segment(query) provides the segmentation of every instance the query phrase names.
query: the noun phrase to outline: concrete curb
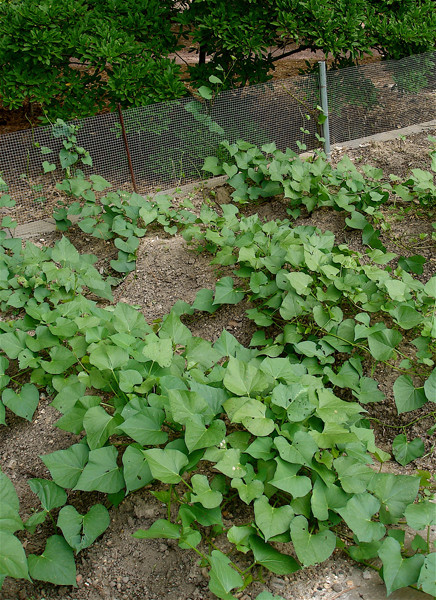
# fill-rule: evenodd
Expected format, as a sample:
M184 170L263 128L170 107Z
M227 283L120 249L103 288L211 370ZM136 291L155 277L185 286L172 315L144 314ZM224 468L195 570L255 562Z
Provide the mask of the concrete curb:
M401 136L408 136L424 132L436 127L436 119L431 121L422 123L361 138L333 145L331 150L340 149L353 149L374 142L382 142L397 139ZM7 230L8 237L13 237L26 239L49 233L56 231L56 225L55 220L51 218L47 218L22 225L18 225L14 230ZM192 183L164 190L152 195L153 198L164 195L183 196L202 188L210 189L216 186L223 185L227 179L226 175ZM313 152L305 152L299 156L305 158L313 155ZM69 218L74 224L78 219L78 217L73 216Z

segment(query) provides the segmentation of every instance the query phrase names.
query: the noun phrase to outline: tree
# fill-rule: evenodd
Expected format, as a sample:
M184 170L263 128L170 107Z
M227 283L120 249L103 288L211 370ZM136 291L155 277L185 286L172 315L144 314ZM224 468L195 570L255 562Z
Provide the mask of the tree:
M189 70L194 81L202 81L220 64L230 75L228 85L262 82L268 79L268 74L277 60L307 49L333 55L333 67L346 66L357 63L363 54L376 50L384 58L398 58L434 49L436 38L436 13L433 0L322 0L243 0L190 0L176 19L182 25L181 36L189 34L200 49L200 62ZM210 63L204 62L207 54L210 58Z
M398 58L434 49L436 36L436 13L433 0L258 0L74 0L14 0L0 5L0 96L5 106L16 108L28 103L41 105L50 117L72 118L94 114L104 106L114 108L119 101L124 107L144 105L181 97L188 93L182 70L174 59L174 54L182 45L190 47L199 54L198 63L187 68L193 87L209 83L209 78L219 66L225 74L225 88L267 81L276 62L303 49L320 50L333 56L333 68L357 63L364 53L374 50L384 58Z

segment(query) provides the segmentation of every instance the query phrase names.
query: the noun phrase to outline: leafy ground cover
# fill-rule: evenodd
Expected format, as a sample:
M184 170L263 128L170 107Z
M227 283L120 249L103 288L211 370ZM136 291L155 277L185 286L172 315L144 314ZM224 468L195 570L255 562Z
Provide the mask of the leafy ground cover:
M179 548L195 548L201 553L211 592L224 599L260 578L244 595L256 598L268 570L291 585L300 578L299 566L322 562L347 550L355 558L383 566L388 591L417 581L430 594L432 560L427 536L413 535L408 558L401 557L404 540L399 521L419 530L431 525L431 436L434 423L433 388L434 269L425 246L430 244L434 186L422 168L401 181L386 182L378 169L366 169L364 179L345 158L334 172L321 160L305 163L286 160L271 147L266 161L257 149L228 147L238 167L208 162L207 168L228 170L234 187L219 190L200 208L200 198L162 198L156 206L135 199L126 206L123 197L110 192L101 204L92 195L106 184L99 178L65 182L62 189L84 199L86 207L69 209L81 215L82 236L96 234L102 249L115 242L110 274L93 256L80 257L64 237L51 248L40 243L22 250L17 240L3 240L4 276L2 333L4 405L8 427L4 435L5 473L11 476L17 466L21 476L14 482L22 500L20 517L12 486L3 479L9 512L4 516L6 541L16 553L14 576L24 575L62 585L61 591L49 584L5 582L4 594L78 597L208 597L193 566L182 591L178 586L186 576L185 557L178 568L173 564ZM241 199L280 194L279 186L292 180L285 199L280 196L263 204L232 206L229 191ZM402 251L387 246L398 224L418 221L418 235L401 236ZM129 571L112 580L108 575L118 562L111 553L129 545ZM108 527L107 508L121 501L118 511L110 509L113 522L100 543L85 549ZM82 549L87 558L82 566L99 563L97 571L84 580L80 564ZM131 273L115 291L116 305L111 302L110 283L126 271ZM150 548L142 582L136 578L144 546ZM395 434L372 437L371 422ZM165 538L153 545L130 536L139 529L137 538ZM25 446L29 446L31 462L20 459ZM192 241L201 253L186 250L186 241ZM77 576L73 568L74 551L79 554ZM73 574L80 587L70 593ZM30 555L25 563L19 540ZM128 304L141 304L144 316ZM124 488L133 493L123 502ZM169 311L177 295L183 299ZM396 196L395 207L384 208ZM65 213L58 224L67 227ZM173 297L159 296L167 288ZM171 577L163 569L172 563ZM326 228L326 215L335 215ZM387 459L392 453L400 466Z

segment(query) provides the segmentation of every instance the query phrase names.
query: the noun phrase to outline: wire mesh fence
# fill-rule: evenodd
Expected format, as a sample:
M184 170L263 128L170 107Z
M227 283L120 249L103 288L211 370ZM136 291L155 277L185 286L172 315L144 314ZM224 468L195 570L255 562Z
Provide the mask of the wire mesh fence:
M243 139L257 145L274 141L278 148L298 150L297 141L303 141L309 150L318 146L316 118L306 118L314 115L316 106L320 103L318 75L314 73L303 77L295 77L224 92L209 102L188 98L122 111L125 131L138 192L143 194L199 180L206 175L201 170L205 157L212 155L220 156L220 141ZM331 143L337 143L434 119L436 110L436 52L394 61L380 62L328 72L327 79ZM0 173L10 186L10 194L17 201L14 209L4 209L21 224L50 217L60 195L55 184L63 177L58 158L63 139L54 137L51 126L0 135ZM116 112L83 119L78 122L77 144L88 150L93 160L93 167L83 167L84 171L98 173L120 188L133 189L120 119Z

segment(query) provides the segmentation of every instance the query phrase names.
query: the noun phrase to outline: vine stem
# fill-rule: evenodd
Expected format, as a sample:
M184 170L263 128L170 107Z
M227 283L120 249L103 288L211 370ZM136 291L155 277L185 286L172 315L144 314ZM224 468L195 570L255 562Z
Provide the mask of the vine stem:
M191 492L195 492L194 491L192 487L187 481L182 478L181 479L180 481L184 483L188 488Z
M390 425L381 421L378 419L374 417L368 417L368 419L374 421L383 426L388 428L399 429L403 429L409 427L414 424L432 415L432 416L436 416L436 411L432 411L426 414L419 417L404 425Z

